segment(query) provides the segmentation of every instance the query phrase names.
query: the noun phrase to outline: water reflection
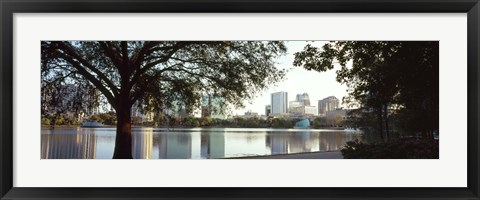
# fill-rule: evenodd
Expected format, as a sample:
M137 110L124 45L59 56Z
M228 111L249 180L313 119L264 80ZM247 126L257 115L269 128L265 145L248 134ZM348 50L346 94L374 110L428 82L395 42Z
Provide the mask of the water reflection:
M143 132L132 134L132 154L133 158L142 159L152 159L153 141L154 141L153 137L153 133L152 129L146 129L141 131Z
M89 129L83 131L83 133L79 131L67 130L64 132L77 133L75 134L50 134L46 138L42 133L41 147L42 145L41 156L42 159L50 159L54 158L61 159L70 159L74 158L83 159L92 159L96 158L97 141L96 138L95 130L87 130Z
M217 128L205 129L198 128L194 129L179 129L171 130L152 128L133 128L132 133L132 156L137 159L202 159L247 156L323 151L337 151L349 140L360 139L360 135L341 131L325 130L266 129L221 129ZM77 128L70 129L42 130L41 159L110 159L113 155L115 136L115 128Z

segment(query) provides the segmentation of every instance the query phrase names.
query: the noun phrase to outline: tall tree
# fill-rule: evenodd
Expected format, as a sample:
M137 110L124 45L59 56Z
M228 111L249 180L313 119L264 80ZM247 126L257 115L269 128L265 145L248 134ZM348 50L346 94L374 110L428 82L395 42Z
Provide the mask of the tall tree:
M333 69L336 62L342 67L337 72L337 81L347 85L349 94L344 100L349 104L354 104L367 112L373 112L376 117L377 131L382 139L388 140L390 135L390 124L389 109L394 107L398 108L412 119L418 120L422 118L425 126L414 129L426 133L438 128L438 55L438 42L380 41L340 41L327 43L320 48L308 45L300 52L295 53L294 65L300 67L321 72ZM401 120L407 121L406 117ZM349 61L353 64L348 65Z
M116 140L113 158L132 158L131 147L131 106L138 101L142 101L152 108L160 110L171 106L173 102L191 110L199 105L200 97L207 94L219 96L234 106L243 106L243 100L251 98L259 91L263 90L270 84L281 80L284 76L285 72L274 67L274 59L286 53L286 48L283 42L272 41L129 41L45 41L41 43L42 49L42 68L49 74L55 71L62 71L66 74L78 75L84 80L88 80L105 98L116 112L117 118Z

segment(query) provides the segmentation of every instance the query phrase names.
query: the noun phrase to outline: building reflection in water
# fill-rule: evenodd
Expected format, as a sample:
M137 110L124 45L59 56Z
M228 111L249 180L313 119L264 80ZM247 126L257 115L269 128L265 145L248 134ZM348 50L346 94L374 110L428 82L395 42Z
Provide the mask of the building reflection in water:
M285 153L292 153L309 152L318 151L319 149L319 142L317 138L319 137L319 134L308 132L310 131L301 131L299 132L295 132L291 137L293 138L289 138L289 147L287 152L282 152Z
M132 133L132 157L138 159L201 159L278 154L323 151L339 151L348 140L361 139L360 135L347 133L340 131L285 130L263 129L181 129L168 131L164 129L148 128L133 128ZM99 129L89 128L79 128L75 129L42 130L41 151L41 159L108 159L112 158L115 140L115 129L103 128Z
M133 158L138 159L152 159L153 141L153 129L151 128L142 128L139 130L132 131L132 154Z
M161 141L160 146L159 157L157 158L164 159L184 159L191 158L191 139L190 135L186 134L176 134L176 132L169 132L171 133L161 134Z
M158 149L158 154L157 158L162 159L183 159L200 158L201 154L201 139L200 132L196 131L189 132L175 131L170 131L166 132L161 132L155 137L154 149Z
M225 135L225 154L229 157L249 156L270 154L270 150L265 148L266 138L266 131L261 131L235 132L233 131Z
M271 149L271 154L298 153L305 152L328 151L338 151L349 141L356 139L360 139L360 135L351 134L347 134L341 131L323 132L301 131L294 132L276 133L268 134L266 142L266 146Z
M75 131L69 130L56 130L56 132L64 132L61 134L42 134L41 147L41 159L52 159L50 158L59 159L96 159L96 134L95 129L86 129L81 131L77 129ZM52 130L45 130L45 132L49 132Z
M221 132L210 130L208 131L202 131L201 136L201 158L221 158L225 157L225 134Z

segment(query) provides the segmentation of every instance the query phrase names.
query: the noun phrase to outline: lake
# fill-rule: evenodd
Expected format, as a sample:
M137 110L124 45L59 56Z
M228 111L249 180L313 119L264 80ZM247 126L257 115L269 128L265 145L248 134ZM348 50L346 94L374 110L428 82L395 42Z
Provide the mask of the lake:
M348 131L321 129L272 129L250 128L177 128L173 129L159 128L132 128L132 146L133 158L140 159L199 159L222 158L251 156L326 151L338 151L349 141L362 138L360 134ZM83 128L77 128L46 130L41 130L41 159L111 159L113 155L116 128Z

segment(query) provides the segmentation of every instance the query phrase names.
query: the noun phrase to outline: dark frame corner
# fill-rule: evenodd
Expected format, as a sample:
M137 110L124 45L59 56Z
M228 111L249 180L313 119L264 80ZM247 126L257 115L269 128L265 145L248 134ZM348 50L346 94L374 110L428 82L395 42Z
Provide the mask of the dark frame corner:
M0 199L51 199L55 198L66 199L74 198L91 199L138 199L168 199L172 198L185 199L209 199L213 198L258 199L369 199L373 198L384 199L480 199L479 174L479 147L480 141L478 135L479 92L479 45L480 6L478 0L418 0L406 1L386 0L382 1L372 0L340 0L336 1L322 0L258 0L254 1L238 0L223 1L219 0L180 0L176 1L162 0L145 0L141 1L129 0L89 0L85 1L75 0L71 1L61 0L0 0L1 20L0 90L1 97L0 102ZM422 12L431 13L467 13L468 19L468 93L467 97L468 107L468 187L464 188L20 188L12 187L13 181L13 98L13 13L54 13L83 12L87 13L114 12L124 13L151 12L239 12L243 13L264 12L268 13L297 12L326 12L333 13L362 12L385 13L389 12L402 13Z

